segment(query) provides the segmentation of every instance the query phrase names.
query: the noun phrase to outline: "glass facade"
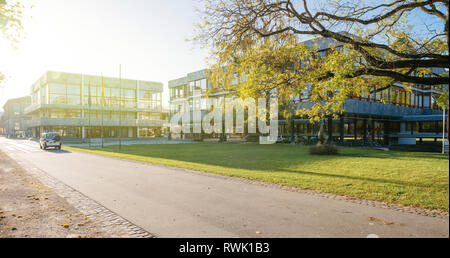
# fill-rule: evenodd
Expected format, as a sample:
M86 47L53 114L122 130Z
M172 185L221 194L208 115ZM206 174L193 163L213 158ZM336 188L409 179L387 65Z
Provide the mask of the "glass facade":
M199 80L195 80L190 82L186 85L182 85L177 87L174 87L170 89L170 95L171 99L186 98L188 97L193 96L194 92L197 91L201 92L202 94L206 93L210 88L211 90L211 83L209 83L207 79L201 79Z
M66 110L50 109L52 110L48 110L48 118L80 118L82 117L82 113L81 110Z
M163 115L162 100L162 93L163 87L162 83L157 83L141 81L123 80L116 78L104 78L102 88L102 77L49 72L32 86L31 99L34 110L30 112L33 119L33 129L35 136L45 131L57 131L65 138L115 138L119 137L130 138L140 137L139 132L143 132L145 137L158 134L147 132L151 129L161 128L167 118ZM146 126L147 130L141 130L140 124ZM147 126L155 124L155 128Z
M162 100L161 93L154 93L150 91L146 90L140 90L139 99L139 108L146 109L159 110L162 106Z

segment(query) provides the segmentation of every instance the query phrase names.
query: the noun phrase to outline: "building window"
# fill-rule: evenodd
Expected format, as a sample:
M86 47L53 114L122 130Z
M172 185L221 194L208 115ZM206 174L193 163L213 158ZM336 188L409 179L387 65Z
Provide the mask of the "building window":
M76 85L70 85L54 84L50 84L49 87L50 100L50 104L62 104L77 105L81 105L81 87Z
M81 118L81 111L79 110L49 110L48 113L48 117L51 118Z
M123 102L123 106L127 108L136 108L136 91L134 90L122 89Z
M189 82L189 89L188 92L189 90L189 95L192 95L195 89L195 82L193 81L191 82Z
M160 109L162 106L161 97L161 93L153 93L150 91L142 90L140 91L139 102L139 108L148 109Z

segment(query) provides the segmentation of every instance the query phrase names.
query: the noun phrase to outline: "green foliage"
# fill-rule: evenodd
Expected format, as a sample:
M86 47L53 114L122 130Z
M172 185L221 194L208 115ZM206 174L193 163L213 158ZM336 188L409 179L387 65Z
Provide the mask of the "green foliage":
M449 85L443 85L436 87L442 91L442 93L438 100L437 98L437 103L440 107L444 108L448 108L449 106ZM448 71L443 75L446 75L448 78Z

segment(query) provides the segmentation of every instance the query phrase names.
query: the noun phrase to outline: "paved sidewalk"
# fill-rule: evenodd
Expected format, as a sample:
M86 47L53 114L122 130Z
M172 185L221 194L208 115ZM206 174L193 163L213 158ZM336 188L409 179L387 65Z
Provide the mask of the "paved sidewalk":
M14 161L0 150L0 238L86 238L148 238L153 236L114 213L44 172L36 169L27 170Z

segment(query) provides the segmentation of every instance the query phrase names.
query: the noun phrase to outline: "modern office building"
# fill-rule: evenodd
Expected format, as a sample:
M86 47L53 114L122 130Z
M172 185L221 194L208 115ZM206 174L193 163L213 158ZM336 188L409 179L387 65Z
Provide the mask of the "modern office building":
M217 88L213 85L208 77L209 73L209 69L205 69L199 71L187 74L187 76L177 79L169 81L168 84L170 92L170 112L171 116L177 113L190 113L194 110L200 110L202 118L216 106L220 104L224 98L235 96L232 92L224 91L223 89ZM176 138L195 139L199 140L208 139L217 139L221 136L215 133L207 135L208 134L197 134L191 133L187 134L173 135ZM192 132L194 124L200 124L201 120L197 120L191 115L190 126ZM207 98L209 101L210 106L208 107Z
M361 97L349 96L344 105L344 114L338 119L328 119L325 127L334 142L339 142L343 144L345 140L354 141L359 141L363 143L377 143L385 145L396 144L415 145L418 140L431 139L435 141L443 138L443 110L437 105L436 101L442 92L434 87L422 85L415 85L409 88L397 82L392 87L379 88L374 84L369 94L362 93ZM280 133L286 137L293 137L297 136L310 138L316 135L318 125L313 126L309 123L309 119L297 117L290 127L285 121L281 121ZM319 45L318 56L323 56L328 53L330 44L338 45L333 39L308 40L304 43L310 46ZM306 92L295 100L298 109L311 107L310 92ZM444 69L430 68L434 74L442 74ZM449 137L446 132L444 137Z
M47 72L35 83L31 87L31 103L26 109L26 114L32 117L29 123L33 137L37 137L46 131L55 131L61 134L63 138L141 138L160 137L163 132L163 125L167 123L167 114L162 107L163 84L158 82L143 81L97 76L57 72Z
M29 96L19 98L11 99L6 102L3 107L4 112L1 118L2 129L2 133L11 138L24 138L30 135L31 133L29 130L29 124L31 117L25 113L26 108L30 105L31 101L31 97Z
M381 145L400 144L413 145L424 139L431 139L435 141L443 138L443 110L437 106L436 99L440 96L441 92L433 87L420 85L409 88L398 83L388 88L378 89L374 86L371 94L360 97L349 96L344 106L345 112L339 119L326 119L324 126L333 141L343 144L347 141L356 142L367 144L377 143ZM200 108L203 116L210 110L206 105L206 99L209 98L218 104L223 98L232 96L233 92L226 92L220 89L214 89L208 78L208 69L189 74L185 77L169 81L171 113L172 115L180 111L189 112L195 107ZM279 127L279 135L283 138L291 141L296 139L308 142L318 134L321 125L317 123L312 125L307 117L296 117L290 124L280 114ZM309 108L314 104L310 101L310 92L305 91L303 95L292 99L298 109ZM306 41L307 45L319 44L319 56L326 54L333 40ZM199 139L212 138L218 138L218 135L206 135L186 134L178 137ZM195 91L200 92L200 100L194 96ZM444 71L433 71L437 73ZM193 121L191 126L197 122ZM446 132L445 137L449 137Z

